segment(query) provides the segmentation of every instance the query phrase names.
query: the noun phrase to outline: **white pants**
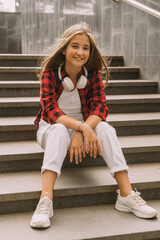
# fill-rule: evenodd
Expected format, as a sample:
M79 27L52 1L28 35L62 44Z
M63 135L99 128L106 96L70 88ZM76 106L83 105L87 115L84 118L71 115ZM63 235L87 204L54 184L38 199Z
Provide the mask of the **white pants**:
M39 129L37 132L37 140L43 149L45 149L43 163L41 171L42 173L46 170L50 170L56 172L59 177L62 165L70 146L71 141L75 131L67 128L62 124L58 123L52 125L42 120L41 120L39 124ZM119 171L128 170L128 167L121 149L121 147L116 134L115 129L106 122L101 122L93 129L100 143L102 156L107 165L112 176L114 176L114 173Z

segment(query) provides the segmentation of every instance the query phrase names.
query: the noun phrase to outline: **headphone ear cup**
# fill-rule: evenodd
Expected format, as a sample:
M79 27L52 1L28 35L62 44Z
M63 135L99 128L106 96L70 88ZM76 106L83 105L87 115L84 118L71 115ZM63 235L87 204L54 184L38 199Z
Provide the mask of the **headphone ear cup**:
M87 83L87 78L83 75L81 75L77 82L77 88L80 89L84 89L86 87Z
M65 90L70 91L72 91L74 89L74 85L70 78L69 77L65 77L62 81L62 84Z

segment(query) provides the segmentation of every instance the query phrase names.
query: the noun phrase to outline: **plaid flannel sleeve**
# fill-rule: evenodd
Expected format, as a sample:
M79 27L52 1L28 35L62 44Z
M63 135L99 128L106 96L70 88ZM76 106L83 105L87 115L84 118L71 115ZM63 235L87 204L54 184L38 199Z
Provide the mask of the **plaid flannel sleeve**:
M42 109L43 114L45 118L50 124L54 124L55 122L60 116L65 115L58 106L57 99L57 94L55 91L56 82L55 77L53 72L49 71L45 71L42 75L41 79L40 90L40 101Z
M109 112L109 110L106 104L106 98L104 90L104 85L100 74L98 73L96 73L92 80L91 84L92 86L92 95L90 103L90 114L88 115L96 115L102 118L103 121L106 121L106 117L108 116Z

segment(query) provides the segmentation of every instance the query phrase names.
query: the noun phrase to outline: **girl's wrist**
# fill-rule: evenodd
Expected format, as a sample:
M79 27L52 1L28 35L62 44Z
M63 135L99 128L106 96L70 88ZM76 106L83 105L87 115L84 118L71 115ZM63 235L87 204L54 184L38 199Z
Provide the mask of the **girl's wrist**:
M80 132L81 131L81 127L83 123L84 122L81 122L78 127L78 130L76 130Z
M83 132L84 129L89 126L87 123L84 122L80 124L79 127L79 131Z

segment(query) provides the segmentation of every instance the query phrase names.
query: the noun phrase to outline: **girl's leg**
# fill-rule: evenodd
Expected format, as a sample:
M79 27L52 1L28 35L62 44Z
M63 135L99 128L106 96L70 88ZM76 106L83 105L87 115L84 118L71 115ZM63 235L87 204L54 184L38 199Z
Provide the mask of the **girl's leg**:
M140 193L136 191L136 192L132 189L127 172L128 168L121 149L116 133L113 127L112 127L108 124L104 122L101 122L96 126L95 131L99 140L101 147L102 156L107 164L112 175L113 175L117 182L119 187L117 200L116 203L115 208L118 210L126 212L131 212L137 216L143 218L152 218L156 216L157 214L156 210L148 206L144 200L140 197Z
M69 133L67 129L63 124L57 123L55 124L50 126L50 128L46 131L45 136L45 142L44 147L45 145L45 150L42 168L41 167L42 174L47 170L57 173L57 178L61 173L61 169L62 165L67 153L67 149L69 148L70 142L70 137ZM51 173L50 173L49 177L52 177L50 176L55 174ZM46 173L44 176L44 179L45 181L45 177ZM48 178L48 173L47 175L47 180Z
M112 175L114 175L115 180L116 180L120 190L121 195L123 196L127 196L132 191L132 187L129 180L128 173L126 170L128 170L128 166L127 165L123 154L114 128L107 123L105 122L100 122L95 129L96 134L99 140L101 146L102 156L107 164Z
M61 168L64 160L67 153L67 150L70 144L70 137L67 128L62 124L53 124L46 132L45 135L45 150L43 163L42 168L42 190L41 199L46 191L47 192L49 193L49 197L52 201L53 197L53 190L54 186L57 176L59 176L61 172Z
M102 156L108 167L113 177L115 174L115 177L117 181L120 186L126 185L126 189L128 184L129 185L128 181L129 181L127 173L128 167L126 163L126 161L122 152L121 147L119 142L114 128L107 123L105 122L100 122L94 129L100 144L101 148L101 152ZM125 185L125 180L127 181L126 183Z
M55 182L57 177L57 173L53 171L47 170L46 169L43 173L42 180L42 191L40 199L41 199L47 191L49 194L49 199L52 200L53 200L53 191Z
M36 228L45 228L50 226L50 219L53 215L53 190L54 186L57 176L59 176L61 172L61 168L64 160L67 153L67 150L70 144L70 137L66 127L64 125L60 124L53 124L55 125L50 125L44 132L42 128L38 133L38 138L41 143L42 141L45 148L44 158L42 168L42 191L39 203L38 204L30 223L30 226ZM39 134L43 132L42 136Z
M127 171L118 171L120 172L116 172L114 175L115 178L119 187L121 196L124 197L128 196L132 190L133 190L131 185L130 182Z

